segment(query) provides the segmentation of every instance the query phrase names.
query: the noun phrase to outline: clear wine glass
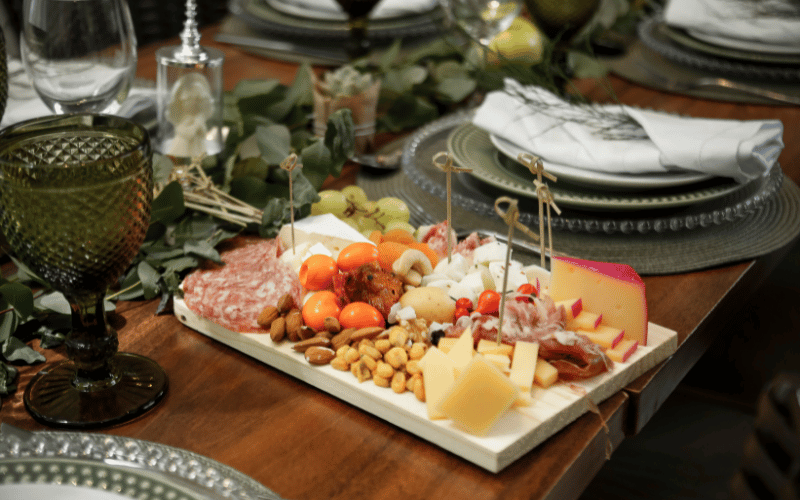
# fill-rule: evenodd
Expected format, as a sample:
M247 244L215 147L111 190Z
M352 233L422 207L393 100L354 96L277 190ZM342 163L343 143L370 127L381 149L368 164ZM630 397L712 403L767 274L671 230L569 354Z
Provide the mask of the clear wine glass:
M72 330L65 342L68 360L46 368L28 383L24 397L26 407L35 419L51 425L78 428L113 424L133 417L153 407L167 391L167 378L162 368L152 360L135 354L119 353L117 332L108 324L104 304L107 288L119 278L136 255L148 229L153 191L152 151L147 130L127 119L109 115L69 114L48 116L13 125L0 132L0 228L13 255L68 299L72 312Z
M137 63L136 40L133 24L126 0L24 0L23 19L20 40L23 63L37 93L47 106L55 113L88 112L115 112L127 96L134 78Z
M507 29L519 14L523 5L522 0L443 0L443 5L449 22L453 23L462 29L465 33L485 46L489 44L495 36Z

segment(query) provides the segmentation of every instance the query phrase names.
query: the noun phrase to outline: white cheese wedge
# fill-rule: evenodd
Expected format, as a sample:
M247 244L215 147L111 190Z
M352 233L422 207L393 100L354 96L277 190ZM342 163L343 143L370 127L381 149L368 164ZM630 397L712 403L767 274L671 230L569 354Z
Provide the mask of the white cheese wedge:
M455 300L463 298L469 299L474 305L476 303L479 295L475 291L475 289L471 287L464 284L463 280L460 282L451 282L448 291L449 296Z
M294 225L294 240L296 247L305 242L313 245L319 242L328 249L335 258L342 249L353 242L370 242L365 236L332 214L315 215L296 221ZM281 229L279 235L282 248L285 252L292 248L292 229L290 225L284 225Z
M521 264L515 261L511 261L509 267L505 291L515 291L520 286L529 282L527 275L524 272ZM495 289L499 291L503 289L503 284L505 269L505 265L504 261L497 261L488 263L488 269L495 284Z
M434 269L434 273L442 274L456 281L459 281L465 277L468 272L470 265L466 258L460 254L453 254L448 262L447 257L442 258Z

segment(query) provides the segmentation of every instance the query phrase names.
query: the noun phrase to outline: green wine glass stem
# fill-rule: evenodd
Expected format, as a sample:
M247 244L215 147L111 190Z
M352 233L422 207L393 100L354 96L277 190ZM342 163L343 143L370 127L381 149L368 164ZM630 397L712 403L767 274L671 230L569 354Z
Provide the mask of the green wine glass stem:
M118 339L117 332L108 323L104 306L104 294L100 293L67 296L72 312L72 331L65 342L66 347L69 358L74 362L76 369L76 374L74 382L75 387L81 390L89 391L107 388L116 383L109 362L118 350Z

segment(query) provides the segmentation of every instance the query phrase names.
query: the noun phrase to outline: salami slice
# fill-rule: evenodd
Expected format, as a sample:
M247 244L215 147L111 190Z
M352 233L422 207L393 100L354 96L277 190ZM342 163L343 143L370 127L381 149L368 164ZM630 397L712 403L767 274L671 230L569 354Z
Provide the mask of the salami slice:
M199 315L233 331L245 333L267 332L255 322L259 313L265 306L277 304L278 300L285 294L291 294L297 304L301 304L302 290L298 276L290 266L278 259L279 246L275 239L260 241L223 253L222 258L225 265L209 270L195 270L186 277L183 284L184 300L187 306Z

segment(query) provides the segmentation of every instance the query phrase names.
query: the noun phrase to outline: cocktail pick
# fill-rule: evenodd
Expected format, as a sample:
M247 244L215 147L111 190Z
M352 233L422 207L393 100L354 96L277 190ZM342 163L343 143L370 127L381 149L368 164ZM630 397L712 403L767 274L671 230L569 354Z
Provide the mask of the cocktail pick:
M537 180L533 182L536 187L536 194L540 204L539 209L540 245L541 267L544 268L545 264L544 242L543 235L543 214L542 205L546 206L547 216L548 238L549 250L551 257L553 256L553 240L552 236L551 207L559 216L561 212L554 200L552 193L549 189L546 184L542 183Z
M292 247L292 251L295 252L295 242L294 219L293 183L292 171L298 167L302 168L302 165L298 165L298 157L295 153L291 153L280 165L280 168L288 172L289 182L290 219L291 227Z
M507 247L502 284L502 288L500 292L499 319L497 338L498 346L501 342L502 336L502 327L504 315L504 308L506 296L506 290L508 282L508 270L510 265L511 251L515 227L519 229L535 240L538 240L537 236L519 221L519 217L518 200L503 196L496 199L494 206L495 211L505 222L508 226ZM505 213L499 206L506 202L509 206Z
M452 155L446 152L440 152L433 156L432 162L434 166L446 173L446 194L447 198L446 202L447 234L447 246L448 262L451 262L452 252L452 243L450 235L452 230L452 195L451 178L453 172L471 172L472 170L468 168L456 167L453 163L453 159Z
M544 217L543 215L545 202L548 207L548 220L551 256L552 254L552 232L550 224L550 213L549 208L551 202L559 215L561 210L553 203L552 196L543 181L543 176L557 183L557 177L544 170L543 163L540 158L527 153L520 153L517 158L519 162L526 166L536 177L534 181L537 195L539 216L539 235L541 262L541 268L545 267ZM546 192L550 199L547 203L539 193Z

